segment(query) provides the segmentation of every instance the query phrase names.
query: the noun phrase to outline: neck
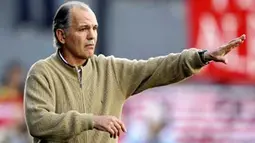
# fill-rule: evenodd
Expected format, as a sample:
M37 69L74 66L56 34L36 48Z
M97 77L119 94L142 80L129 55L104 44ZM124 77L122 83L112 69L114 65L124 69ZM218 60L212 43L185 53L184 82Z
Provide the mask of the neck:
M69 51L62 48L60 51L60 52L63 57L67 62L69 64L72 66L81 66L85 64L87 60L88 59L83 59L76 57L70 52Z

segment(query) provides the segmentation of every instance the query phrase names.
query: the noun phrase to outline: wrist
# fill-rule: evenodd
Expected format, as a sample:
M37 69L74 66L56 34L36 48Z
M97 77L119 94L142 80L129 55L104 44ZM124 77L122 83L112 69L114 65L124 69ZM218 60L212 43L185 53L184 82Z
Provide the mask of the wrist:
M198 52L201 60L204 64L208 64L212 59L210 55L207 50L202 50Z
M207 62L209 62L213 60L213 56L208 52L205 52L204 55L204 60Z
M96 116L94 114L92 117L92 128L94 129L96 126Z
M100 116L96 115L93 115L92 120L93 129L98 129L98 119L99 121L98 117Z

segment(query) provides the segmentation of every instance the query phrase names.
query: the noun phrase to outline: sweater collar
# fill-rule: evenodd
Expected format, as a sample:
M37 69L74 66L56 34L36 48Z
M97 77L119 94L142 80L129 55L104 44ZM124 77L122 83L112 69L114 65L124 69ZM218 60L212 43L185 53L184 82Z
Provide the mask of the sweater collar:
M58 49L57 52L58 55L63 62L67 65L73 68L77 68L74 66L73 66L66 61L61 53L60 49ZM86 64L88 60L86 60L86 62L81 66L79 67L84 67Z
M64 72L65 70L65 74L69 74L67 75L73 78L77 78L77 71L79 72L83 72L82 73L83 80L85 77L86 79L88 75L90 75L91 70L92 66L91 59L88 59L84 64L84 65L77 67L71 65L64 59L59 50L57 50L55 54L54 58L57 63L57 65L60 69L59 70Z

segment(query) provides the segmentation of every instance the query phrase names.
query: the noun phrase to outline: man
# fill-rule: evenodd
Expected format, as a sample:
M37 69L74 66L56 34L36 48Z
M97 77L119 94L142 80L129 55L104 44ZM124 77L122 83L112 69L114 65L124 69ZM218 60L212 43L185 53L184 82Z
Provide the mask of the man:
M158 57L147 60L139 61L116 58L112 56L106 57L102 55L96 56L94 52L97 40L97 31L98 25L96 17L92 10L84 3L75 1L71 1L61 5L57 11L53 21L53 32L57 51L47 58L39 61L34 64L29 71L26 81L25 92L25 109L26 121L30 133L34 138L34 142L42 142L47 143L51 142L102 143L114 143L121 132L126 132L126 128L119 118L121 114L122 107L126 99L132 95L153 87L165 85L178 82L187 78L198 72L208 62L212 60L218 62L225 62L223 56L228 53L231 49L242 43L246 39L244 35L219 48L218 50L211 52L200 51L196 49L189 49L177 54L170 54L166 56Z

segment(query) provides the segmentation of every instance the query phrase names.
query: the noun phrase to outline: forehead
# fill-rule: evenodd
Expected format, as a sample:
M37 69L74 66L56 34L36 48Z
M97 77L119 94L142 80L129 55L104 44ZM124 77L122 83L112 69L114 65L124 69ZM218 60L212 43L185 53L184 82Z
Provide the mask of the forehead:
M75 7L73 8L72 8L70 12L71 12L71 18L72 22L71 23L75 25L85 25L83 24L90 25L98 25L96 17L93 11L91 10L87 10L79 7Z

